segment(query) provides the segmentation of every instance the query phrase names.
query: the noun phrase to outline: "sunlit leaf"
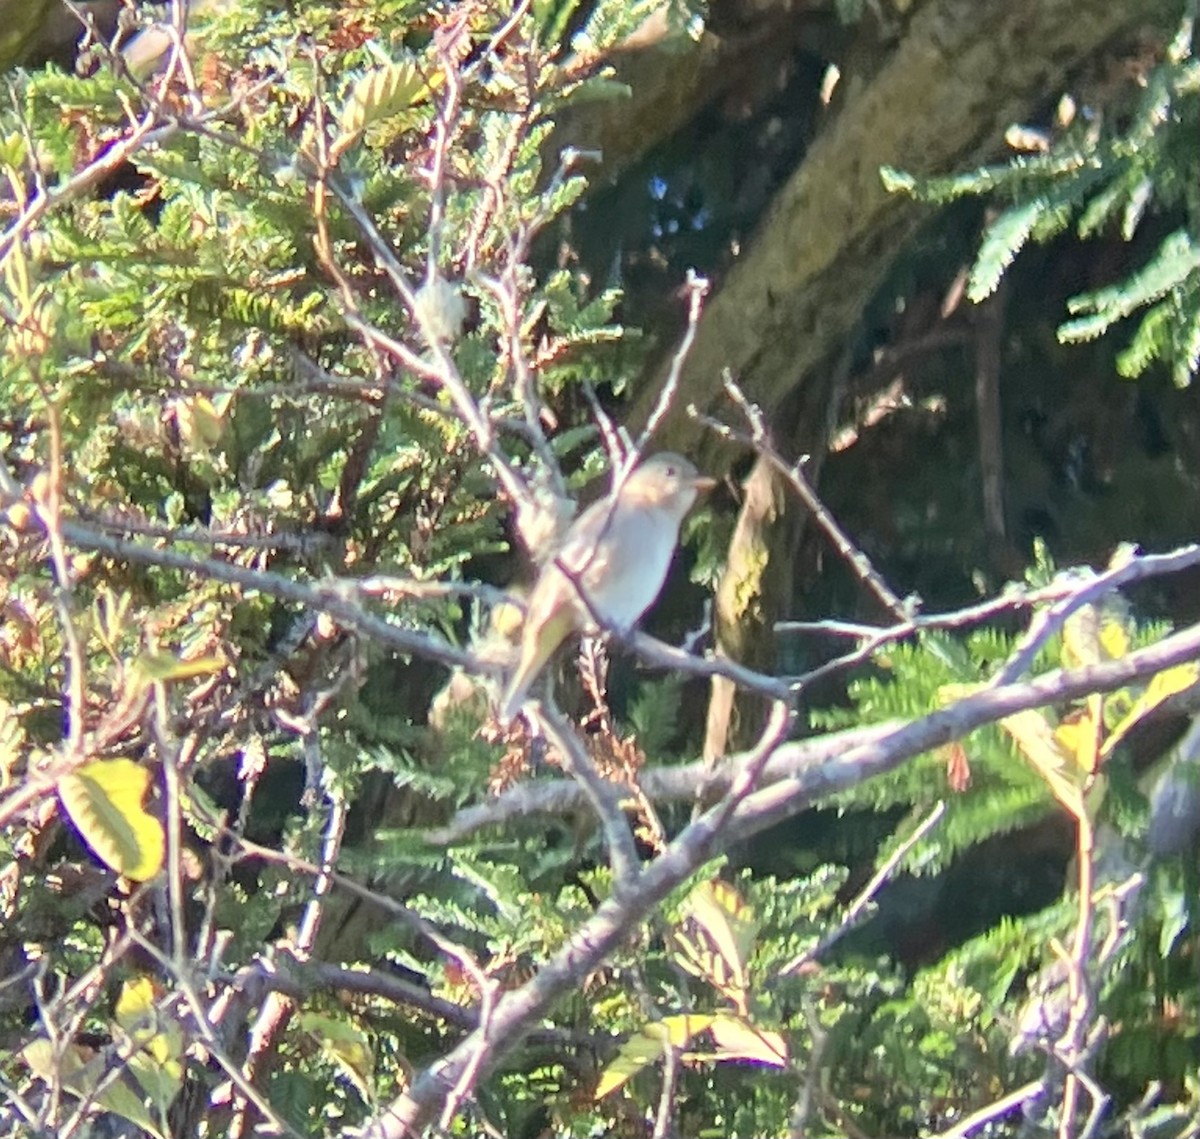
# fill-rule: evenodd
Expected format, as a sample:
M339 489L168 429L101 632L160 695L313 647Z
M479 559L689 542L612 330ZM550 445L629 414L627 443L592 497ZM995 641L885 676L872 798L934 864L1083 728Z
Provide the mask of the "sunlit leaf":
M1063 626L1063 641L1062 662L1067 667L1084 666L1125 657L1131 646L1128 624L1122 605L1110 604L1083 605L1068 617Z
M49 1040L40 1037L22 1049L21 1056L32 1072L50 1086L63 1088L75 1097L91 1100L103 1109L127 1120L157 1139L168 1139L165 1131L131 1085L121 1077L108 1081L101 1090L96 1091L106 1073L108 1061L104 1055L74 1044L68 1044L57 1053Z
M788 1063L788 1051L786 1043L779 1033L755 1027L742 1017L727 1014L723 1014L714 1018L710 1028L718 1059L745 1060L780 1067Z
M1123 740L1137 723L1164 702L1200 682L1200 663L1188 662L1155 674L1129 711L1111 731L1102 748L1102 757L1106 758Z
M1054 730L1054 738L1064 751L1072 756L1076 766L1086 772L1094 772L1097 767L1098 750L1100 739L1097 726L1101 709L1089 702L1087 709L1076 714L1060 723Z
M1073 759L1072 753L1057 737L1054 729L1043 714L1035 710L1026 710L1003 718L1000 723L1013 739L1022 753L1041 771L1061 772L1069 766Z
M357 1025L346 1019L317 1012L303 1012L298 1019L299 1026L316 1040L324 1052L350 1080L366 1102L371 1102L373 1098L372 1084L375 1065L375 1056L369 1036Z
M706 1015L677 1015L646 1025L644 1029L622 1045L615 1060L604 1070L594 1094L596 1099L600 1099L621 1087L638 1072L663 1056L669 1047L684 1048L696 1034L709 1028L714 1018Z
M972 301L980 302L994 291L1005 270L1029 238L1042 214L1047 210L1048 204L1040 197L1029 202L1012 208L999 215L987 229L975 264L972 269L968 286L968 295Z
M152 1103L161 1116L166 1114L182 1087L183 1081L183 1067L181 1059L177 1057L166 1061L157 1059L146 1049L129 1058L128 1069L141 1091Z
M123 986L114 1009L116 1022L132 1041L141 1045L141 1051L130 1059L130 1069L136 1081L162 1113L168 1109L182 1085L184 1037L180 1026L158 1007L162 994L151 978L144 976L130 979Z
M679 962L695 975L707 981L742 1007L749 982L747 967L759 930L752 910L731 885L718 879L702 883L693 890L685 904L685 915L692 923L692 929L678 932L675 943L684 952Z
M406 110L429 96L429 86L412 61L402 60L369 70L357 79L350 89L339 116L341 129L331 148L335 155L351 146L369 126Z
M139 675L149 681L172 681L188 679L209 675L219 672L227 666L227 662L220 656L212 655L186 660L169 653L155 652L144 652L136 658L134 666Z
M144 767L130 759L94 760L59 778L58 795L64 809L84 839L102 861L118 872L136 881L145 881L158 873L163 864L165 836L161 822L144 809L143 802L150 784L150 774Z
M1034 710L1027 710L1001 719L1000 724L1011 736L1021 752L1033 765L1046 781L1056 798L1074 812L1083 811L1081 788L1065 773L1074 768L1074 755L1056 738L1054 730L1042 714Z
M114 1013L117 1023L133 1040L140 1036L153 1035L157 1018L156 1001L159 995L151 978L147 976L133 978L125 982L115 1004Z

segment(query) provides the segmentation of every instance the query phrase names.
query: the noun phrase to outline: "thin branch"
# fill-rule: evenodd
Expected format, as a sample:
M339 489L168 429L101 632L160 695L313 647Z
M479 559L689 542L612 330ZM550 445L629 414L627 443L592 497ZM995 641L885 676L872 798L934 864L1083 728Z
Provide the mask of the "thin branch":
M626 466L630 471L669 411L680 384L683 366L694 344L703 307L710 285L708 280L689 269L683 288L688 302L688 316L686 329L679 345L672 357L666 380L640 434L627 457Z
M328 805L321 850L320 873L316 875L294 939L295 952L303 957L312 951L325 908L326 897L333 886L333 870L344 839L348 809L344 796L333 780L326 779L326 800ZM253 1085L272 1042L284 1028L292 1012L293 1000L278 992L271 992L263 1002L248 1031L248 1045L242 1068L246 1083ZM236 1139L245 1132L249 1119L249 1101L240 1095L234 1098L229 1134ZM316 726L317 709L308 714L309 727L305 743L310 748L319 748L319 738Z
M64 747L65 754L80 762L83 757L87 668L74 613L73 578L64 543L65 524L62 515L62 491L63 463L61 422L57 403L46 393L46 402L49 425L50 467L46 494L42 500L34 499L35 512L47 535L55 581L53 595L63 639L63 661L66 680L64 697L67 715L67 736Z
M855 574L884 607L903 622L915 615L917 598L901 599L887 584L872 564L866 554L857 547L825 507L802 472L803 459L794 464L788 463L774 448L761 409L750 401L727 372L723 379L726 392L742 413L750 428L749 434L738 431L723 423L702 415L691 405L688 410L693 417L722 436L745 444L767 459L781 474L813 516L814 520L847 562Z
M141 949L155 960L169 975L173 975L177 992L210 1056L225 1073L239 1093L247 1099L262 1116L265 1124L275 1129L277 1133L302 1139L299 1133L276 1114L272 1106L256 1088L245 1080L239 1068L216 1033L213 1021L188 973L174 970L173 963L156 945L138 931L132 930L131 936Z
M640 631L636 631L624 641L643 660L652 666L699 676L723 676L743 687L771 699L792 702L798 693L798 686L787 680L776 678L741 665L731 660L709 653L702 657L693 656L683 649L668 644Z
M4 263L15 245L49 213L68 202L89 192L123 166L139 151L157 145L179 133L182 125L176 122L163 123L155 110L144 116L129 135L114 143L99 157L51 190L35 195L21 213L0 235L0 267Z
M445 826L425 833L426 840L437 845L450 845L485 827L497 825L525 816L544 814L562 815L578 808L585 802L582 787L568 779L547 779L517 784L492 800L459 810ZM700 794L707 798L726 793L751 760L749 752L722 759L715 767L703 761L641 770L638 779L639 790L647 799L657 803L688 801ZM879 738L894 727L895 723L868 726L829 734L809 740L787 743L775 749L759 777L765 783L775 782L827 762L860 743Z
M434 634L405 629L367 612L346 597L343 585L335 581L307 584L270 571L255 570L215 559L192 556L177 551L124 540L76 522L63 521L62 532L71 543L83 549L106 553L123 560L172 568L270 595L331 616L341 624L398 651L413 653L452 667L460 667L475 674L497 670L468 652L456 648Z
M798 813L819 798L895 768L917 755L958 738L978 727L1019 711L1113 690L1200 655L1200 625L1194 625L1148 649L1136 650L1122 659L1053 673L998 691L986 690L964 698L953 706L899 726L799 776L748 792L731 810L730 803L741 790L738 786L719 804L684 828L663 854L644 866L633 886L607 899L530 981L500 997L486 1031L479 1029L435 1064L415 1076L409 1088L372 1121L364 1133L372 1139L398 1139L419 1134L432 1117L439 1112L468 1064L485 1071L518 1043L526 1029L562 995L574 989L631 934L654 908L718 851ZM753 754L744 771L752 772L765 762Z
M932 1139L966 1139L990 1123L1003 1118L1037 1097L1044 1091L1041 1080L1030 1082L970 1114L953 1127L936 1135Z
M614 877L614 887L619 891L636 879L640 864L632 832L621 806L622 792L617 785L603 778L592 762L574 729L560 713L536 701L531 707L535 720L543 730L548 740L559 752L564 768L571 777L579 783L598 818L605 836Z
M781 969L779 976L785 976L794 973L825 955L832 947L859 924L876 896L906 856L940 821L945 813L946 805L944 800L940 800L914 830L883 863L847 908L839 923L823 935L814 947L803 952Z
M1070 616L1085 605L1098 601L1119 587L1157 573L1167 572L1200 562L1200 549L1192 545L1169 554L1129 558L1107 570L1090 577L1071 574L1079 584L1057 604L1036 614L1022 640L990 682L995 688L1012 683L1027 672L1048 639L1056 633Z
M950 706L888 730L875 739L850 748L824 763L757 791L744 802L737 813L734 830L741 839L792 816L818 798L856 786L868 778L894 769L908 759L964 737L975 729L1022 711L1073 700L1096 693L1110 692L1200 656L1200 624L1194 624L1149 647L1136 650L1119 659L1071 669L1059 669L1001 689L985 689L965 697Z

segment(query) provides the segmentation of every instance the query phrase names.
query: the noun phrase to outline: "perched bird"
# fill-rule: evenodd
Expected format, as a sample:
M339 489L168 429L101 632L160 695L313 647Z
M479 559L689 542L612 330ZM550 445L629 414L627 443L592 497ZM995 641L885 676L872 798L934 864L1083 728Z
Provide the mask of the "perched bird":
M520 710L529 689L549 657L571 633L600 627L627 633L654 602L662 588L677 545L682 521L700 494L715 485L715 480L700 475L692 463L676 454L662 453L645 460L628 477L617 493L591 506L571 525L554 556L546 562L530 594L523 626L520 657L498 713L501 724L509 724Z

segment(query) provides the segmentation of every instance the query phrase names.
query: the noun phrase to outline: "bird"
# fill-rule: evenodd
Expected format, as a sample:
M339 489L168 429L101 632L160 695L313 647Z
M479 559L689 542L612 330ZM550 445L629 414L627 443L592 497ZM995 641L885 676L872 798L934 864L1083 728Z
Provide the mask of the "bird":
M635 468L616 492L586 509L567 531L554 556L546 561L529 595L522 630L520 656L497 714L501 725L508 726L521 709L530 688L548 659L571 633L606 628L626 635L655 601L664 584L678 542L681 523L700 495L717 484L715 479L701 475L689 460L667 451L648 458Z

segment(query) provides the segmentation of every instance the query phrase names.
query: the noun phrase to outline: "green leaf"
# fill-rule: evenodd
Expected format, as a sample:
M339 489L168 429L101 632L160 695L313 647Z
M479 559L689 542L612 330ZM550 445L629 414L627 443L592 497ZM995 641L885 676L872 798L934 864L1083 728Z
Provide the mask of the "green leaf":
M880 174L885 190L892 193L901 192L916 196L918 185L917 180L913 175L886 165L880 168Z
M540 41L549 45L558 44L567 31L572 17L579 4L579 0L533 0L531 7L534 20L539 32Z
M1027 241L1047 207L1045 200L1039 197L1028 203L1006 211L988 227L968 282L968 297L975 302L980 302L994 292L1004 272Z
M145 811L142 803L150 784L150 773L132 759L94 760L59 778L58 795L64 809L84 839L102 861L118 872L136 881L145 881L155 876L162 867L165 841L164 829L160 821Z
M322 1050L348 1078L366 1102L370 1103L373 1099L372 1085L375 1063L375 1057L369 1036L357 1025L346 1019L315 1012L304 1012L298 1019L299 1027L318 1041Z
M75 1097L91 1100L103 1109L127 1120L157 1139L168 1139L165 1132L128 1082L120 1077L107 1083L98 1094L95 1090L107 1072L107 1060L103 1054L91 1053L79 1045L68 1043L58 1054L48 1039L38 1038L22 1049L21 1056L34 1074L52 1087L63 1087Z
M1071 298L1068 302L1068 311L1079 316L1061 325L1058 331L1059 341L1066 343L1085 341L1099 336L1115 323L1160 298L1186 281L1188 277L1200 268L1200 244L1184 229L1180 229L1164 240L1153 258L1138 272L1115 285Z
M411 60L401 60L367 71L354 82L339 115L341 129L331 148L332 154L336 156L355 143L369 126L407 110L429 96L429 86Z
M1189 902L1185 892L1177 890L1170 890L1163 893L1160 899L1162 918L1158 949L1159 953L1164 959L1170 954L1178 939L1189 925Z
M227 663L222 657L215 655L186 660L169 653L153 653L147 652L139 655L134 664L134 668L141 677L148 681L168 681L188 679L214 674L225 668Z

